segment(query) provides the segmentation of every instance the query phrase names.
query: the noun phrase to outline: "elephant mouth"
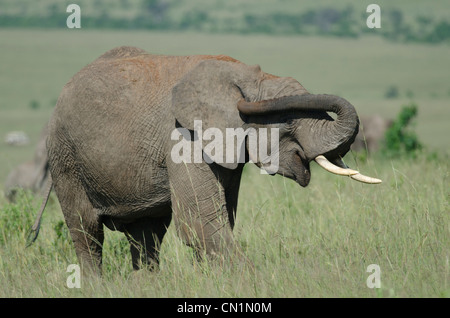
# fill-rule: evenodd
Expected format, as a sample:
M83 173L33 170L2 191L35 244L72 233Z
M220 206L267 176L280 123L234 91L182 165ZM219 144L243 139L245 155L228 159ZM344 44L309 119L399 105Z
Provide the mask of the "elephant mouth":
M382 180L375 178L369 177L359 173L358 171L349 168L343 161L340 157L332 160L332 162L322 155L319 155L314 159L317 164L324 169L329 172L335 174L343 176L348 176L352 179L361 182L371 184L378 184L382 182Z
M366 176L353 169L349 168L339 156L335 158L328 158L324 155L318 155L313 159L320 167L329 172L337 175L350 177L353 180L369 184L378 184L382 182L382 180L375 178ZM306 187L309 183L311 178L310 167L310 163L311 159L306 158L305 154L302 148L299 148L293 154L293 160L288 168L283 170L281 174L291 179L303 187Z
M289 173L283 176L290 178L303 187L305 187L309 184L311 177L309 161L304 157L302 151L296 151L293 157L293 164L289 169Z

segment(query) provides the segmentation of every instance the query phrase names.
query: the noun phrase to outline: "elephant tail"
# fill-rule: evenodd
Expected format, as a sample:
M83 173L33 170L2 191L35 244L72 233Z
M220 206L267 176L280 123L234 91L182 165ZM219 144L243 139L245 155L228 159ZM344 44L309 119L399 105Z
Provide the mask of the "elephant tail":
M29 247L37 238L39 233L41 222L42 216L48 201L53 185L53 183L51 178L52 177L48 178L46 190L45 194L44 199L41 206L37 216L35 220L35 222L29 231L28 235L27 236L27 242L26 247Z

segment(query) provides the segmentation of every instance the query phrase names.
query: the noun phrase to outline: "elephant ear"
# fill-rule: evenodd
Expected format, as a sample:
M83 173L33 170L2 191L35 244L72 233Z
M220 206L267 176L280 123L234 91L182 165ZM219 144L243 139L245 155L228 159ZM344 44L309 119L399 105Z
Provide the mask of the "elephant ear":
M203 134L207 129L214 128L209 131L214 133L213 139L217 142L216 138L221 134L217 131L221 132L223 144L223 154L222 159L216 157L213 161L222 166L231 169L237 168L238 162L226 162L225 144L226 128L230 128L234 129L242 126L244 123L237 108L237 103L244 98L242 93L237 83L238 83L244 72L239 72L243 66L245 70L245 65L238 62L233 62L210 59L201 62L183 77L174 87L172 93L172 112L179 124L184 128L197 132L197 134ZM204 150L209 141L203 140L202 146ZM237 149L236 144L234 149Z

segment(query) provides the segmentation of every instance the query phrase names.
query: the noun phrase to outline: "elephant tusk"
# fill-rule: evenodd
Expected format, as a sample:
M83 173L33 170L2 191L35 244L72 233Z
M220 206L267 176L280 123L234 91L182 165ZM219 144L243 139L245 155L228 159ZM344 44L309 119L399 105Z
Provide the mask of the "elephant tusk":
M366 176L359 173L357 174L349 176L354 180L365 183L372 184L378 184L382 182L383 181L379 179Z
M350 176L354 175L359 174L359 172L348 168L342 168L337 166L332 163L322 155L319 155L314 159L318 164L320 166L326 170L332 173L339 175Z
M377 184L382 183L382 180L379 179L366 176L359 173L355 174L350 176L351 179L361 182L371 184ZM349 168L348 167L342 160L343 159L338 159L337 164L343 167Z

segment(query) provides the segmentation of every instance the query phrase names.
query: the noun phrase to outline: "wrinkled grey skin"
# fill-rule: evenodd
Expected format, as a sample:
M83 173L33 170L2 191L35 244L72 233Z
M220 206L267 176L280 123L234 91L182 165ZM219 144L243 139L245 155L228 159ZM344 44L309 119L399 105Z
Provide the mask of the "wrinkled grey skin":
M37 194L42 194L48 179L50 178L50 173L48 167L48 162L46 145L46 141L48 133L47 123L41 133L37 146L36 146L33 159L21 164L11 171L5 182L4 191L6 196L9 201L13 202L15 198L18 189L29 190Z
M351 150L355 151L359 151L366 150L369 154L375 152L379 149L382 142L384 138L386 130L392 126L393 121L389 119L384 118L379 115L372 115L370 116L360 116L361 125L358 133L354 142L351 146Z
M354 110L335 121L321 108L319 103L295 79L278 77L262 72L259 66L248 66L227 56L191 56L183 57L151 55L140 49L128 47L120 47L107 52L74 76L64 87L50 123L48 146L49 161L53 184L74 243L78 258L83 267L100 270L102 257L103 227L124 232L130 241L133 266L136 270L143 264L157 265L159 247L172 218L181 239L199 253L222 258L240 253L236 247L232 233L234 227L240 180L244 163L229 164L213 163L174 163L170 156L171 147L179 141L170 140L171 133L177 126L192 130L195 118L203 120L203 128L276 127L280 129L280 168L278 173L294 180L302 186L307 186L310 179L309 162L321 153L332 161L347 152L358 131L358 119ZM251 105L247 115L239 111L237 106L240 101L257 102L290 95L306 97L309 110L269 111L260 115L251 112L251 107L259 108L259 104ZM283 106L283 99L275 99L275 107Z

